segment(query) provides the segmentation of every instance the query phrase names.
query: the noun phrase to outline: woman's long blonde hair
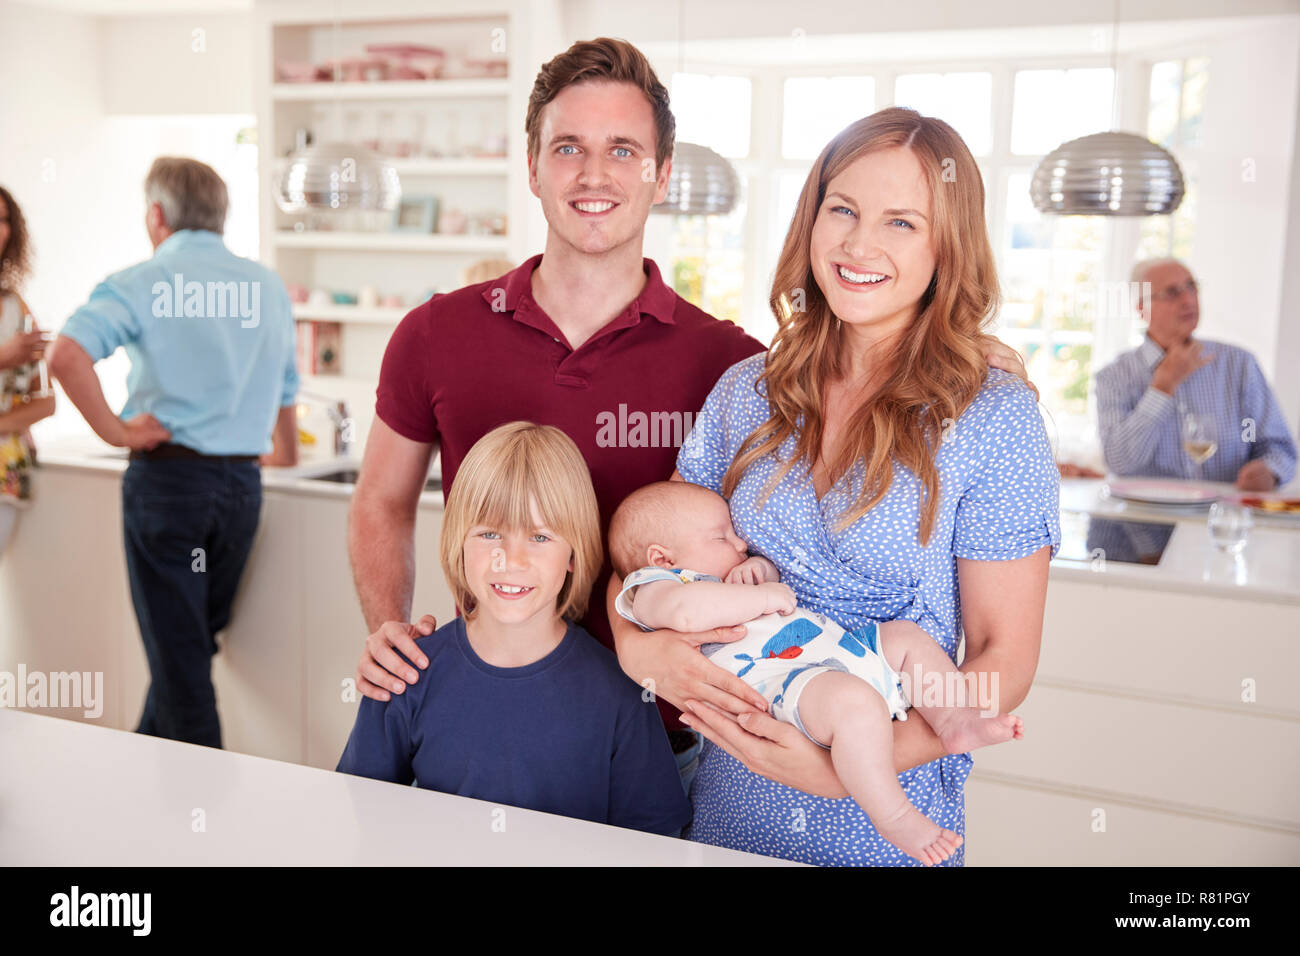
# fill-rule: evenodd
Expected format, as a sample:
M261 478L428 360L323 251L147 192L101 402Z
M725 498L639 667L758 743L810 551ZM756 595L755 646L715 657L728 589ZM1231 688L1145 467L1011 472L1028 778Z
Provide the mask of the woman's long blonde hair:
M931 282L919 301L917 318L903 331L882 364L887 376L881 387L852 412L837 457L827 465L833 483L862 461L866 472L856 501L842 519L841 528L854 523L884 497L892 484L894 461L918 476L925 493L918 530L920 544L928 544L937 516L939 481L935 461L938 441L978 393L988 369L981 351L983 327L995 311L999 297L994 260L984 219L984 189L979 169L961 137L946 123L908 109L889 107L856 122L837 135L822 151L802 189L775 273L769 302L779 324L759 382L765 386L771 416L743 442L724 477L722 491L729 498L751 463L777 450L790 435L798 435L796 455L781 466L760 495L760 505L795 463L805 462L811 471L821 457L825 421L822 400L828 384L848 371L843 332L814 276L811 261L812 230L830 181L863 155L895 146L910 149L923 167L931 192L936 266ZM791 309L801 290L805 309Z

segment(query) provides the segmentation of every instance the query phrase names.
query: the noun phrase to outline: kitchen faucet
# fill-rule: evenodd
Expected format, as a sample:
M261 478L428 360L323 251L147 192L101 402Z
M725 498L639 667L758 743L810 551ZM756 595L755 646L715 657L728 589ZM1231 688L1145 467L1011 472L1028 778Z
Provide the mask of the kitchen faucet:
M301 389L298 394L299 403L316 405L324 409L334 427L334 453L340 457L350 457L353 441L354 422L351 418L347 402L341 399L336 399Z

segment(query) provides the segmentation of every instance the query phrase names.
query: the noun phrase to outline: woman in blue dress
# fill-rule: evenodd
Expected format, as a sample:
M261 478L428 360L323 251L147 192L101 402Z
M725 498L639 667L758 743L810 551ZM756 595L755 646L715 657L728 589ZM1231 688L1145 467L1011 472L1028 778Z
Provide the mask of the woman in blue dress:
M998 285L984 218L984 189L978 168L958 134L944 122L892 107L856 122L827 144L804 184L776 271L770 302L780 325L770 351L734 365L716 384L678 457L678 476L728 497L734 525L753 550L773 560L803 606L824 613L849 629L875 621L912 621L954 658L964 633L963 673L974 673L1003 713L1016 708L1028 692L1037 663L1050 557L1059 544L1058 475L1033 394L1019 378L986 365L984 327L997 311ZM836 778L828 752L754 707L754 692L693 650L718 635L643 634L615 623L615 637L623 670L688 708L683 718L707 739L691 792L696 816L686 835L698 841L818 864L912 865L917 863L881 838ZM964 785L973 764L969 754L948 755L924 721L895 722L895 762L909 800L936 823L964 835ZM945 864L963 865L964 847Z

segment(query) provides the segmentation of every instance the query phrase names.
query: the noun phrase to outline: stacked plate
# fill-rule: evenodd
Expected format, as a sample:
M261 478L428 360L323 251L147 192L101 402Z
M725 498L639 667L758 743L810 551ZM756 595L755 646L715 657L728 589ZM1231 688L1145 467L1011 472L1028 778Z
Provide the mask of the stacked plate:
M1216 487L1178 480L1133 478L1111 480L1106 487L1110 496L1146 504L1195 508L1207 507L1224 496L1224 492Z

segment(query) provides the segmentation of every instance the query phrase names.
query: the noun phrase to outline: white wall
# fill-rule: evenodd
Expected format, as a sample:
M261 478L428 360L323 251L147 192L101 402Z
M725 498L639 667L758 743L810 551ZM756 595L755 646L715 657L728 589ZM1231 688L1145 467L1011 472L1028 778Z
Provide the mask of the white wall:
M0 99L0 180L11 191L26 217L35 255L35 270L24 294L39 324L56 328L90 289L89 278L116 266L120 230L94 213L105 195L100 26L94 18L13 3L0 4L0 87L6 91Z
M105 18L101 23L104 58L104 102L106 112L129 114L253 114L252 13L216 14L193 14L177 16L126 17Z
M232 191L231 239L247 233L239 254L256 252L256 227L241 222L256 213L256 195L248 195L248 183L230 176L233 130L252 123L251 33L247 14L105 18L18 3L0 3L0 87L10 92L0 99L0 181L13 193L27 220L34 251L34 272L23 294L41 327L57 330L104 276L152 255L143 224L143 179L154 157L166 154L196 156L223 170ZM34 428L38 442L69 433L85 432L87 427L70 403L60 398L55 416ZM97 366L109 403L115 407L125 400L126 357L120 353Z
M1285 258L1283 262L1283 285L1281 297L1280 316L1274 385L1283 408L1294 431L1300 416L1300 342L1300 120L1295 125L1292 149L1292 162L1287 210L1288 226ZM1300 101L1300 78L1297 78L1296 98Z
M908 3L865 3L860 0L806 0L802 4L782 0L691 0L611 3L606 0L564 0L565 34L575 40L605 35L624 38L634 43L678 40L679 12L684 5L688 39L719 39L788 36L799 28L808 34L873 33L896 31L1016 28L1036 25L1111 24L1115 14L1115 0L1076 0L1070 3L1046 3L1035 0L981 0L977 3L942 0ZM1296 13L1300 7L1295 0L1125 0L1120 10L1123 23L1215 17Z
M1295 375L1295 353L1289 343L1300 314L1282 309L1286 259L1297 251L1288 247L1288 224L1293 218L1290 201L1297 122L1297 85L1300 80L1300 20L1293 18L1219 38L1207 48L1210 64L1202 131L1202 153L1192 269L1202 285L1200 335L1237 344L1252 351L1278 392L1293 435L1300 423L1300 384Z

